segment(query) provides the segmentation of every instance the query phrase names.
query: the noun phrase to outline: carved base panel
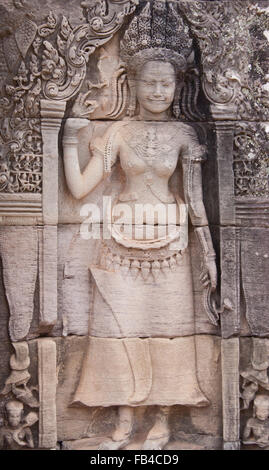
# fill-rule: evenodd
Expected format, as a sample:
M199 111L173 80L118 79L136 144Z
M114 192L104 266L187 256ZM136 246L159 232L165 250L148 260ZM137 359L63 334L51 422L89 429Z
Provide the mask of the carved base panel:
M31 371L30 385L37 379L40 403L38 412L39 416L39 436L39 442L37 446L41 448L53 448L60 442L64 449L97 449L102 442L110 439L113 434L117 420L117 407L87 407L72 403L81 375L81 367L86 349L88 337L73 337L32 340L29 344ZM197 376L200 388L210 403L207 407L197 407L173 406L169 408L169 429L170 437L165 449L220 449L222 445L221 392L220 339L216 337L207 335L197 335L194 339L196 347L197 365ZM131 440L126 445L126 449L141 449L148 433L152 427L158 415L158 406L145 406L142 401L139 406L135 406L134 419L134 428Z
M223 448L228 450L268 448L266 437L267 421L258 418L269 398L268 392L269 388L267 373L269 344L267 339L241 338L240 343L235 339L221 341L219 337L207 335L196 335L193 339L195 343L197 375L199 386L209 403L205 406L191 407L175 405L170 407L146 406L142 401L133 406L133 431L130 439L123 449L142 449L148 434L154 424L161 408L168 415L169 431L169 440L165 445L165 449L186 450L210 450ZM82 371L83 357L87 349L88 337L84 336L79 337L73 336L65 338L46 338L23 342L13 343L13 351L9 358L11 371L1 392L1 410L3 417L8 403L22 403L24 415L24 422L28 424L35 447L46 449L60 448L64 450L93 450L110 441L117 425L119 407L86 407L74 401ZM234 390L226 390L221 377L228 366L227 372L231 377L233 365L227 365L234 357L234 350L240 345L240 364L237 370L240 371L240 403L235 377ZM241 424L239 429L239 421L231 425L231 421L225 425L225 438L222 433L222 411L226 417L233 412L233 406L237 406Z
M269 450L269 367L268 260L269 197L268 173L269 91L268 70L269 13L267 0L89 0L43 0L2 0L0 8L0 443L0 449L111 450L124 449Z

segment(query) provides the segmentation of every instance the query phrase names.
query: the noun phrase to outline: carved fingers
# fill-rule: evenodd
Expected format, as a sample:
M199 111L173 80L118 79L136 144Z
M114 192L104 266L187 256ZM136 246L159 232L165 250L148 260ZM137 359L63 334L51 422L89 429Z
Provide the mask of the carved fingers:
M209 266L209 273L210 281L212 289L212 291L214 291L216 290L217 282L217 270L215 260L211 260Z
M216 264L214 259L205 259L203 264L203 268L202 272L200 276L200 280L202 283L204 288L208 286L210 283L212 291L216 291L217 281L217 271Z
M209 276L207 271L205 270L203 270L199 277L201 282L202 282L203 286L203 287L207 287L210 281L209 280Z

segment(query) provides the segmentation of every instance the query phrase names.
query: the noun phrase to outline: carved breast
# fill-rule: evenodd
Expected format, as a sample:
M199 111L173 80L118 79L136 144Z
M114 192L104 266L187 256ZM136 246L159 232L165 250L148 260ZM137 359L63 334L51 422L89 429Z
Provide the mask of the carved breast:
M176 169L179 150L179 145L176 143L177 135L174 128L170 128L170 132L167 136L167 132L161 128L168 123L146 123L136 122L126 126L121 134L122 140L120 155L121 165L127 176L137 175L143 173L151 173L157 177L167 177L167 181Z

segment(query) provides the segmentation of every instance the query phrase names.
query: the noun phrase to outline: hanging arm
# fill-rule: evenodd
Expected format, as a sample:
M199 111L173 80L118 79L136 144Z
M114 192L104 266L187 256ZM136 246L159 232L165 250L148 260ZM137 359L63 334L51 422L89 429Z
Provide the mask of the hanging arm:
M229 299L224 299L223 305L218 306L217 301L214 297L217 285L217 279L216 256L213 244L203 201L201 164L205 159L205 147L199 144L195 131L188 127L185 131L185 139L183 142L181 154L182 159L184 190L186 203L188 204L189 213L201 250L202 254L201 273L200 277L203 287L203 301L206 312L211 323L217 326L219 321L219 316L226 311L231 311L233 307Z

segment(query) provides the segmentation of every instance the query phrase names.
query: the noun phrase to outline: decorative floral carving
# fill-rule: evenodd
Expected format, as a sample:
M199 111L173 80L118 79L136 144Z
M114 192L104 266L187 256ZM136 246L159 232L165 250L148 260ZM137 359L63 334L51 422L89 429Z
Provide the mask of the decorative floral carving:
M250 5L248 9L248 13L249 31L251 42L249 61L249 74L248 87L242 87L241 92L241 96L239 108L239 113L242 118L268 120L269 116L269 85L268 62L269 38L266 32L269 28L269 11L262 9L256 5Z
M27 56L27 60L21 62L16 72L10 81L3 84L0 100L0 106L1 114L7 117L1 119L0 142L0 192L42 192L42 144L41 129L39 115L39 108L42 86L41 63L40 65L39 52L45 37L55 31L56 23L56 17L50 13L46 24L42 25L31 39L32 44L28 44L29 52Z
M89 55L100 45L108 41L121 26L125 16L133 11L137 3L136 0L124 0L123 2L109 1L102 2L98 1L83 5L85 10L88 23L74 28L69 23L67 19L63 17L60 24L56 15L51 12L48 16L46 22L37 27L34 22L27 17L18 31L14 31L17 50L11 50L9 54L4 48L4 56L9 70L13 71L13 78L3 84L0 100L0 108L4 116L13 116L8 123L8 119L2 120L2 130L0 134L0 192L42 192L42 141L39 115L40 99L43 89L45 97L60 100L67 100L79 91L86 73L86 65ZM10 42L12 29L5 29L4 37ZM16 2L15 7L20 10L26 8L23 2ZM5 9L5 13L9 19L10 15ZM92 83L89 89L96 88ZM17 61L10 62L13 57Z
M202 57L203 75L203 88L207 98L214 105L220 106L224 105L234 106L234 114L244 118L255 118L262 115L268 115L268 91L262 86L266 80L266 73L264 69L264 54L267 48L265 35L261 40L256 29L268 29L268 12L247 1L227 2L191 2L182 0L179 6L189 22L193 33L198 39ZM254 70L250 65L254 61Z
M246 65L245 54L241 54L241 41L238 41L239 37L238 24L234 21L230 21L230 17L234 20L242 10L241 2L232 3L220 2L215 2L212 4L197 2L191 2L183 1L180 6L185 14L191 26L192 31L198 39L201 51L204 76L203 87L206 95L210 102L220 104L226 104L234 101L236 97L236 92L242 78L246 70ZM238 43L237 48L233 47Z
M33 394L33 390L38 390L37 387L29 386L27 385L31 377L28 369L30 365L29 348L27 342L19 342L15 343L12 343L16 354L12 354L10 358L10 365L11 371L9 376L6 380L4 389L0 393L3 396L10 398L15 398L30 407L35 408L39 407L39 403Z
M240 373L243 380L241 396L243 405L242 410L248 409L253 401L253 417L248 419L243 432L243 443L246 445L257 445L262 448L269 448L269 381L268 377L269 355L269 346L268 339L256 338L252 339L253 345L251 363L245 370Z
M42 152L39 120L34 118L29 120L19 119L11 119L7 118L2 120L2 124L0 134L0 191L9 192L41 192L42 172Z
M50 35L53 34L56 28L58 20L57 16L52 12L50 12L47 18L47 22L38 27L38 33L41 38L45 38Z
M11 371L9 377L6 379L4 388L0 393L2 398L1 405L4 420L0 418L0 448L15 449L22 447L27 447L34 448L34 443L32 433L30 428L38 421L38 414L33 411L24 416L24 404L31 408L39 408L39 401L34 397L33 390L38 391L38 387L27 385L31 377L28 369L30 365L29 348L27 342L18 342L13 344L15 352L10 358L10 367Z
M106 43L121 26L125 17L133 12L138 2L137 0L98 0L81 2L87 23L73 28L64 16L60 22L56 15L51 12L44 23L37 27L25 2L15 2L14 19L4 7L5 26L0 30L7 69L13 70L14 76L11 81L4 84L0 100L0 108L3 115L16 117L8 126L13 130L12 141L8 141L6 132L1 134L0 191L11 192L41 192L42 151L40 126L36 120L39 116L39 102L43 92L46 98L58 100L68 100L79 92L86 75L86 66L90 55L100 46ZM178 8L184 13L193 33L198 39L201 51L203 68L203 89L210 102L222 106L233 105L240 116L246 119L268 118L268 77L266 69L267 59L266 50L267 38L264 32L268 26L268 13L259 7L248 2L194 2L182 1L172 8ZM84 115L99 117L98 108L100 99L108 117L117 118L126 107L127 95L126 75L121 63L114 64L114 72L108 84L102 75L102 56L98 65L101 83L89 83L87 91L78 97L77 106L84 109ZM242 187L242 170L235 164L236 180L236 194L247 193ZM158 43L162 32L156 19L155 39ZM106 104L107 87L113 87L110 100ZM266 169L263 177L264 185L262 191L266 191ZM29 118L28 125L21 123L24 118ZM24 143L23 125L28 141ZM167 32L172 42L173 37L168 27ZM160 24L161 20L162 3L160 3ZM257 191L248 189L248 194ZM262 183L259 176L258 183Z
M254 123L241 123L236 126L234 141L234 182L235 196L268 197L269 195L269 153L268 134L266 130L266 125Z
M70 25L65 17L63 17L60 30L57 38L58 52L50 42L44 43L45 48L42 65L42 76L45 81L43 87L43 91L46 98L60 100L68 100L78 92L86 75L86 66L90 55L95 51L97 47L102 45L112 38L113 34L120 29L126 15L131 14L138 3L137 0L124 0L120 2L113 0L97 0L94 2L82 2L82 5L85 10L88 23L74 28Z
M42 154L42 144L40 124L38 117L39 115L39 97L41 90L41 81L37 56L33 53L30 58L29 69L22 61L17 73L13 78L13 83L5 85L5 95L0 100L0 107L3 115L12 114L12 118L3 118L1 121L0 140L0 191L9 192L41 192Z

